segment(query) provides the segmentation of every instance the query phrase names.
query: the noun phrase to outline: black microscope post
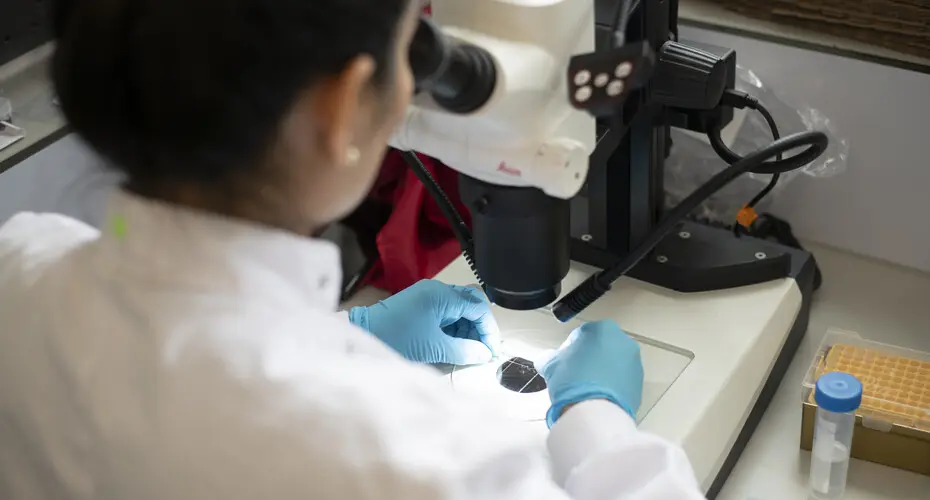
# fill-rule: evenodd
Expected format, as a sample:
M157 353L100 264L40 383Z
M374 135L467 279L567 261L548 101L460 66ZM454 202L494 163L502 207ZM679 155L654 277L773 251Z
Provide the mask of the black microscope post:
M650 100L651 83L630 96L623 109L613 119L598 121L599 144L591 157L588 179L580 195L571 201L571 255L573 260L600 268L609 267L637 246L664 215L664 162L671 148L670 125L676 112ZM684 221L677 231L667 237L648 257L628 274L632 277L680 292L710 291L761 283L791 276L793 255L790 249L751 238L735 238L730 232ZM677 0L642 1L631 17L626 32L628 42L646 40L658 51L667 41L678 41ZM610 25L617 0L596 0L596 13L599 49L611 40ZM701 44L703 50L714 50Z

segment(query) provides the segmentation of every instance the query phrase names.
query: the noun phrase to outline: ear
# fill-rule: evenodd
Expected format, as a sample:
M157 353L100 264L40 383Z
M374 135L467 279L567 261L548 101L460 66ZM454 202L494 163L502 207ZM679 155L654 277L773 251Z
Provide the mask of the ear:
M350 61L342 72L323 81L314 97L314 107L317 111L319 141L318 144L328 163L338 168L344 166L351 165L360 145L354 143L362 138L357 136L358 127L367 119L363 114L367 91L372 82L375 70L375 62L371 56L359 55Z

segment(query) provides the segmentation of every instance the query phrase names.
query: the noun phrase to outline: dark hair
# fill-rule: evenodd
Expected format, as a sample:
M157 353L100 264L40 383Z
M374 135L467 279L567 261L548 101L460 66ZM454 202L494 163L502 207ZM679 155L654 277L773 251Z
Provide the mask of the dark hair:
M51 72L65 117L78 134L133 181L162 183L185 182L217 183L263 161L273 146L280 124L301 91L316 80L339 72L351 59L362 53L371 55L378 65L377 79L383 83L392 66L393 41L410 0L60 0L54 18L58 43Z

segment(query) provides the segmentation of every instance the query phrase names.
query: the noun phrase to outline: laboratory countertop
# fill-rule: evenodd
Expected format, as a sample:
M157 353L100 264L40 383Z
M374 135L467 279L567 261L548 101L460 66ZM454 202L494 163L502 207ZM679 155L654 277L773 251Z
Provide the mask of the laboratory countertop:
M815 245L808 245L822 269L825 284L815 297L808 332L775 397L719 496L719 500L798 500L806 498L810 453L800 450L801 406L801 383L823 337L828 329L835 328L856 332L867 339L930 352L930 310L927 301L930 296L930 275ZM930 477L915 474L853 459L850 470L846 500L926 500L930 491ZM384 291L368 288L344 306L371 304L388 296Z
M809 453L800 451L801 403L800 385L826 331L832 327L856 332L867 339L930 352L930 275L856 256L829 248L809 245L822 269L824 282L813 303L808 332L776 395L720 495L719 500L777 500L806 498L809 466ZM845 500L864 500L881 499L914 500L930 498L930 477L923 476L853 459L850 470Z

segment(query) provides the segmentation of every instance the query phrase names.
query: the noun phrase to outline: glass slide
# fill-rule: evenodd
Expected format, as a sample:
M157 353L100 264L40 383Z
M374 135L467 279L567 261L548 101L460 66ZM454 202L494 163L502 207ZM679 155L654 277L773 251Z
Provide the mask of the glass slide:
M572 331L585 323L585 319L576 319L568 323L559 323L548 310L522 312L495 308L494 312L502 331L501 356L486 365L466 367L437 366L454 391L486 398L512 418L528 422L543 422L550 403L544 382L533 367L533 362L546 356L561 345ZM629 332L640 343L645 373L645 383L642 405L636 418L641 422L693 359L692 352L657 342Z

